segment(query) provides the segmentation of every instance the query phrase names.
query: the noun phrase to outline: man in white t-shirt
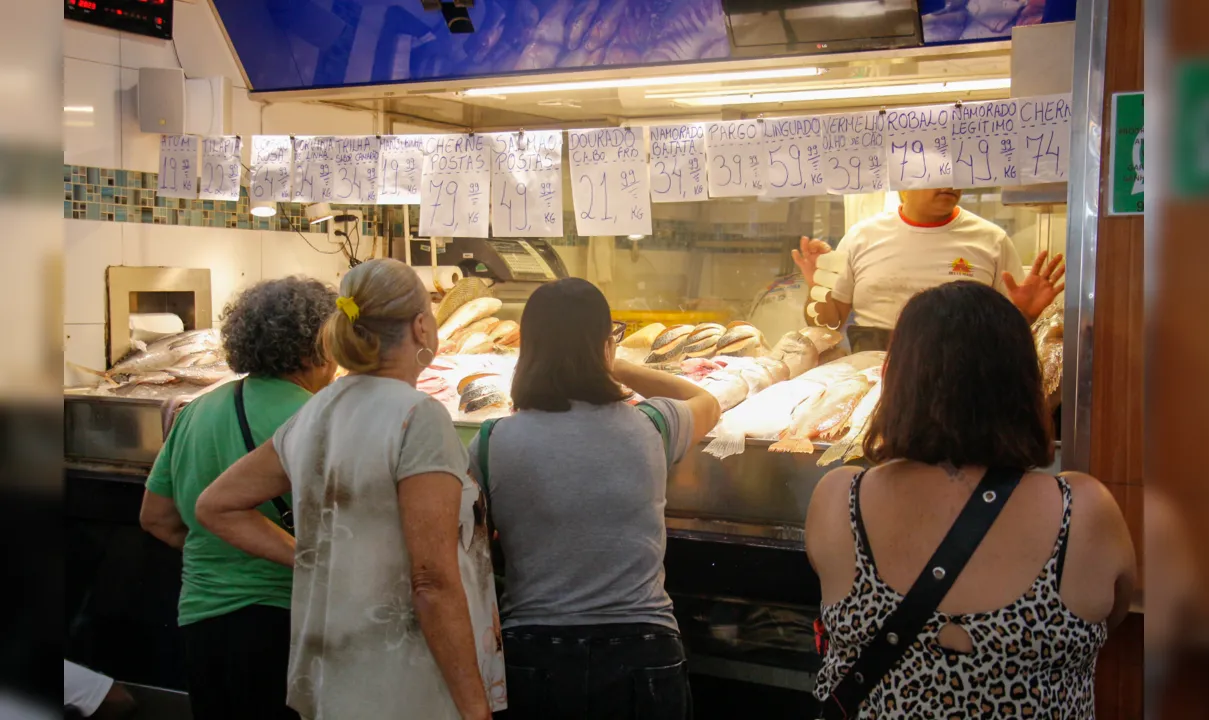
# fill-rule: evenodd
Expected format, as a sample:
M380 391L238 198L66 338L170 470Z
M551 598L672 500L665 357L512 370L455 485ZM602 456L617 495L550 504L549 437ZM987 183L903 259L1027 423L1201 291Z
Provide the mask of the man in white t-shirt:
M811 293L804 312L809 323L838 329L852 312L854 316L848 332L852 352L887 349L889 336L905 303L916 293L950 281L971 280L993 286L1012 301L1031 323L1057 296L1064 286L1060 281L1065 271L1061 253L1047 262L1048 253L1041 252L1022 283L1015 280L1022 267L1018 252L1003 229L957 206L962 190L946 188L900 191L901 207L854 225L842 239L832 257L825 257L832 250L825 242L802 237L800 250L793 250L793 258L805 278L811 278Z

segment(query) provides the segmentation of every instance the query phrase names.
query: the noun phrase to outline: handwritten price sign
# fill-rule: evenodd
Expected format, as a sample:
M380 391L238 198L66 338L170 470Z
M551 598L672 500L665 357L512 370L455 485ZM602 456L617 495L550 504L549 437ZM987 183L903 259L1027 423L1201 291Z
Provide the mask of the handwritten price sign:
M827 190L823 168L822 148L823 138L821 117L790 117L764 120L761 124L764 159L768 162L765 178L765 195L769 197L797 197L824 194Z
M198 137L182 135L161 135L160 162L157 187L157 195L164 197L189 198L197 198L197 161Z
M493 237L563 237L562 165L562 135L557 131L532 131L523 133L499 133L490 136L492 147L492 180L491 228Z
M325 136L295 136L294 141L294 167L291 181L293 190L292 197L293 202L333 202L333 146L336 138Z
M425 155L421 179L421 210L419 235L429 237L468 237L487 238L489 233L490 171L488 138L482 135L444 135L425 137Z
M1022 184L1061 182L1068 180L1071 112L1071 99L1069 94L1063 94L1023 99L1018 100L1020 122L1016 144L1021 152L1018 161Z
M764 185L761 172L761 156L763 152L762 133L756 120L713 122L707 125L706 147L709 160L709 197L729 197L758 196L764 194Z
M652 231L649 169L645 155L645 128L611 128L595 130L568 130L571 163L573 200L578 234L584 236L650 235Z
M951 157L951 123L953 107L945 106L927 106L886 111L886 134L889 145L889 188L895 190L946 187L953 187L953 161Z
M334 137L331 151L333 172L331 201L338 203L359 204L376 204L378 190L379 140L376 136Z
M222 136L202 138L202 171L199 186L201 200L239 200L240 191L242 139L237 136Z
M885 116L876 111L822 116L824 178L830 193L840 194L877 192L886 190L886 173Z
M705 128L703 124L679 124L675 125L659 125L650 127L650 160L651 198L653 203L704 201L708 199L706 180L707 157L705 145Z
M290 201L291 153L292 146L290 137L283 135L276 136L253 136L249 193L252 201L286 202Z
M380 141L379 153L380 163L377 203L390 205L418 204L420 200L421 171L424 157L423 152L424 136L383 136Z
M1017 99L985 102L965 103L953 109L951 124L951 146L954 150L954 188L967 188L1020 185L1018 162L1020 156L1018 142L1019 110Z

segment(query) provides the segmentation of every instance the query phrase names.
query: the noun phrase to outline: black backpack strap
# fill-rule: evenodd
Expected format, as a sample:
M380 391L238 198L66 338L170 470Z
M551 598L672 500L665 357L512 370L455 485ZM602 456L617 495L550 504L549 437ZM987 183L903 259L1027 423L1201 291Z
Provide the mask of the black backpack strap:
M244 399L244 383L246 378L241 378L235 383L234 396L237 419L247 452L251 453L257 446L254 440L247 417ZM283 497L277 496L272 501L279 514L282 526L292 535L294 531L294 519L292 510Z
M838 720L857 717L861 706L871 690L890 672L917 638L986 535L1023 476L1022 470L989 469L925 568L902 601L886 620L876 635L822 705L821 716L824 720Z

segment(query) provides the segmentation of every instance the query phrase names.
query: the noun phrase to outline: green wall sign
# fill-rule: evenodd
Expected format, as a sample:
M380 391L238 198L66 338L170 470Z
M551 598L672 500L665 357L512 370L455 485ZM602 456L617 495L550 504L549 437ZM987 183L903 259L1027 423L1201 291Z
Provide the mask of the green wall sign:
M1182 62L1176 69L1175 95L1173 105L1174 152L1172 153L1173 187L1178 196L1188 199L1209 195L1209 59L1201 58Z
M1108 215L1139 215L1144 213L1144 92L1114 94L1112 100L1112 122L1110 140L1110 157Z

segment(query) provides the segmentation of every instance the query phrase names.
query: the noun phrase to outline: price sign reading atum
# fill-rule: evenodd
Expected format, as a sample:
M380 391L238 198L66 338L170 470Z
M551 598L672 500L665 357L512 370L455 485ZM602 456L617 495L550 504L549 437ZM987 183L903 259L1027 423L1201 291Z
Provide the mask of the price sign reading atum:
M652 231L649 170L645 154L645 128L610 128L593 130L568 130L573 200L578 234L584 236L650 235Z
M829 192L839 194L878 192L886 189L886 167L885 122L886 116L876 111L822 116L824 177Z
M765 195L769 197L797 197L822 194L827 192L823 169L822 146L822 117L789 117L766 119L761 123L764 158L767 162L765 178Z
M658 125L650 127L650 158L651 198L654 203L701 201L707 200L706 172L707 158L705 144L705 129L703 124Z
M423 160L423 147L425 136L383 136L380 141L379 156L381 165L379 171L378 203L391 205L404 204L418 204L420 200L421 171Z
M289 202L291 195L290 179L291 175L291 140L289 136L279 135L275 136L253 136L251 158L249 195L253 202Z
M199 197L204 200L239 200L240 191L242 139L238 136L202 137L202 169L199 187Z
M706 148L709 159L709 197L728 197L757 196L765 194L761 168L763 148L762 133L757 120L744 120L707 123Z
M886 114L886 134L889 145L889 188L893 190L946 187L953 187L953 167L950 145L952 107L941 105L890 110Z
M1070 126L1072 109L1069 94L1018 99L1019 126L1016 146L1019 150L1017 161L1022 184L1030 184L1067 181L1069 171Z
M1019 101L1012 99L984 102L964 103L954 108L951 123L951 145L954 150L953 188L966 188L1020 185L1020 177L1017 163L1020 156L1018 145Z
M492 177L491 228L493 237L563 237L562 169L561 165L562 135L557 131L530 131L522 133L500 133L489 136L492 144Z
M488 138L484 135L465 134L455 135L428 136L425 140L425 156L421 180L421 209L419 235L429 237L468 237L487 238L489 233L490 170Z
M157 187L157 195L162 197L197 198L197 162L198 138L194 136L180 135L161 135L160 162Z

